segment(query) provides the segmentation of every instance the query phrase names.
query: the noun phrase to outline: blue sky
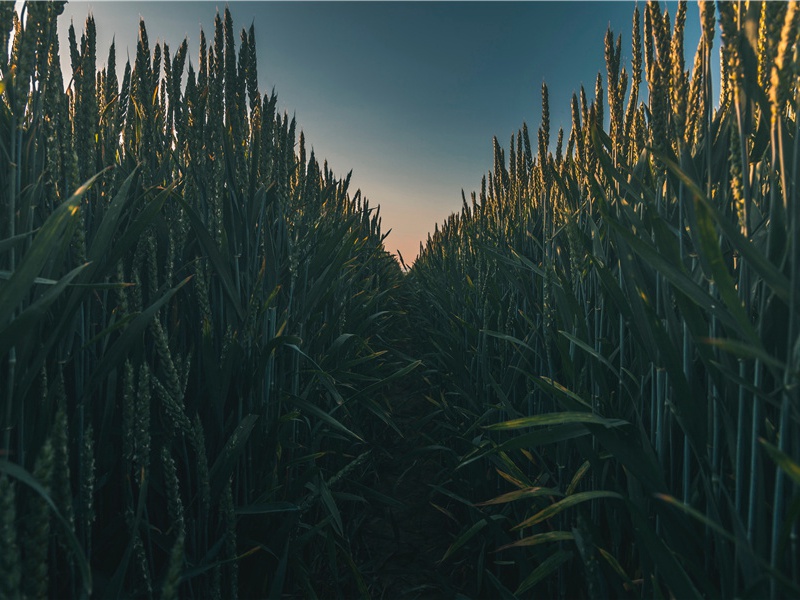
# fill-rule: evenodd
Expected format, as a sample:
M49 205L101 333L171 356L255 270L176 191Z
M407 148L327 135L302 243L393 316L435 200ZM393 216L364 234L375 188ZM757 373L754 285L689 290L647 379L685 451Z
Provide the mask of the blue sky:
M255 25L261 91L276 88L279 108L295 115L316 155L342 176L353 169L352 190L360 188L373 204L380 204L384 230L393 229L385 244L390 251L400 250L409 264L435 224L460 208L462 187L469 196L492 165L491 138L496 135L504 147L526 120L533 140L541 118L541 83L549 86L553 143L559 125L568 133L570 96L583 85L591 98L598 70L605 76L603 41L607 26L623 37L623 63L629 67L632 2L229 2L236 30ZM196 68L201 26L211 40L216 10L224 11L225 2L70 2L60 20L62 64L68 65L66 31L72 18L79 38L88 12L94 15L98 33L98 66L103 66L112 38L116 39L119 72L128 56L134 61L139 16L145 19L151 45L165 40L173 51L187 37L191 59ZM689 4L686 42L689 66L699 37L697 4ZM668 3L671 15L675 13L675 2Z

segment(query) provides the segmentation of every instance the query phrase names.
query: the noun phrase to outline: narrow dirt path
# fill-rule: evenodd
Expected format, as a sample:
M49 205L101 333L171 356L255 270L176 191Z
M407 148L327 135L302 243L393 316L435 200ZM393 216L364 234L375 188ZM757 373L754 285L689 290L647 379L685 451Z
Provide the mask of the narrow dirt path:
M397 501L398 506L374 506L362 529L363 545L373 569L370 574L372 597L390 599L428 599L453 597L455 593L451 579L452 566L438 564L452 540L451 522L430 503L431 484L442 483L435 480L440 469L434 452L424 449L430 444L425 435L427 427L423 418L431 408L422 393L413 391L398 391L394 417L403 437L387 427L387 443L381 448L382 456L374 485L376 491Z

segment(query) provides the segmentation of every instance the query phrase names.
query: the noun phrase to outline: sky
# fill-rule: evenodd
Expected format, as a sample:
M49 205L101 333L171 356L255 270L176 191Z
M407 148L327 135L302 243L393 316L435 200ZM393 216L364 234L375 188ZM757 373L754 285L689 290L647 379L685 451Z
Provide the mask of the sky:
M352 170L351 193L360 188L372 205L380 204L387 251L400 252L409 266L433 227L461 208L461 189L468 195L479 188L481 177L493 167L492 136L496 136L504 148L526 121L534 143L541 119L541 83L549 85L552 144L560 125L569 134L571 96L583 85L591 99L598 71L605 80L604 37L607 28L622 36L622 61L630 70L632 2L265 2L228 2L236 31L255 25L259 84L262 92L276 89L279 110L293 114L320 162L324 159L339 177ZM126 58L134 62L139 18L145 19L151 50L157 41L166 41L173 52L186 37L192 64L197 68L200 28L211 41L215 14L227 5L222 2L136 2L69 2L59 24L62 65L68 66L67 30L72 19L79 39L88 13L96 19L98 68L104 67L111 42L114 38L120 79ZM696 4L689 4L686 41L689 66L700 35ZM676 3L665 4L674 16Z

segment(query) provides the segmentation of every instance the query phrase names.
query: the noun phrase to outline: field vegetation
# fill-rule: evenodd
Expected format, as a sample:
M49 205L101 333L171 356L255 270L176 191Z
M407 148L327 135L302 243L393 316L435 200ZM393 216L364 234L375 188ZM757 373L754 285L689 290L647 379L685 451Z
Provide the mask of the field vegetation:
M630 70L621 64L621 41L609 29L605 41L606 72L598 75L593 100L583 88L572 99L572 131L559 133L552 152L547 87L542 88L542 121L533 146L526 125L511 139L507 155L495 138L494 167L462 209L432 234L409 276L418 298L413 315L417 330L431 333L423 359L435 388L430 400L440 415L436 441L448 449L435 499L453 519L456 537L446 557L476 565L472 593L508 597L532 593L546 597L789 597L798 595L798 408L800 273L798 178L798 7L796 3L699 3L702 34L690 69L684 62L685 2L671 18L656 1L634 13ZM711 67L715 43L721 53L721 90L713 94Z
M94 20L69 33L70 81L63 77L56 26L63 2L0 4L0 95L0 597L533 597L588 598L800 597L800 412L800 164L800 8L797 3L699 3L702 33L691 65L684 62L686 2L672 16L653 0L634 10L630 65L623 65L621 41L610 29L605 40L606 71L572 98L572 130L551 136L547 87L542 87L542 122L533 141L525 124L505 148L494 139L494 166L458 213L436 228L407 272L385 248L379 211L308 149L302 130L258 85L255 30L236 31L227 8L192 59L187 45L150 44L142 21L136 55L119 81L114 45L98 59ZM427 535L444 546L406 589L398 587L385 551L412 529L407 508L412 499L425 508ZM714 91L711 64L715 51L721 56L721 87Z

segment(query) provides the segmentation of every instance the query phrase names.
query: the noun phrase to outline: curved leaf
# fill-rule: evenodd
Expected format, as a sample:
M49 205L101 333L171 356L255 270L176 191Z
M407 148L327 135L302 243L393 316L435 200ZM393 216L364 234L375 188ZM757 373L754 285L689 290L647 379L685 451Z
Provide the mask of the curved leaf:
M574 423L601 425L606 427L611 428L629 425L627 421L616 419L608 419L586 412L568 412L564 412L548 413L511 420L487 426L485 428L491 430L510 430L531 427L550 425L558 425Z
M604 498L611 498L621 500L625 498L619 493L607 491L589 491L587 492L582 492L568 496L546 508L520 523L511 529L514 530L525 528L549 519L567 509L581 503L592 500Z

